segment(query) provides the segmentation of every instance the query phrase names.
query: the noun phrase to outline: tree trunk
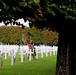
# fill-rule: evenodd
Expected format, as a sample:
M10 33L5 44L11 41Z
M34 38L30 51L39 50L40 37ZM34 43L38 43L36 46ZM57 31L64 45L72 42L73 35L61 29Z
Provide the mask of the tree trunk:
M67 34L64 30L64 32L60 32L59 35L58 49L57 61L56 70L56 75L75 75L75 61L74 63L75 58L75 54L76 46L75 48L76 42L75 33L74 35L75 31L74 33L70 32L67 32Z

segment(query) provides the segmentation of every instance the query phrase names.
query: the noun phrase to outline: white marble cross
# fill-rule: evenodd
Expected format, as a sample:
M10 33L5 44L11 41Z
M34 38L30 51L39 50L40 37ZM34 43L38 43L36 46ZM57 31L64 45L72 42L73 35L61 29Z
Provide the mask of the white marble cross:
M19 54L21 55L20 59L22 63L24 60L24 55L27 53L24 53L24 51L23 46L20 46L20 53Z
M31 51L31 50L30 48L28 53L29 55L29 61L33 60L32 59L32 54L33 54L35 53Z
M0 58L2 58L2 55L0 50Z
M52 55L53 51L53 47L51 46L49 47L50 57Z
M14 54L14 50L11 50L11 55L10 53L11 59L11 65L14 65L15 57L17 55Z
M5 49L4 55L5 53L4 57L5 55L5 59L7 59L8 51Z
M48 51L46 49L45 54L46 52L46 57L48 57Z
M21 51L21 62L25 61L24 60L24 54L22 49Z
M36 48L36 59L38 59L38 55L40 52L38 51L40 50Z
M25 54L23 49L22 49L20 54L21 56L22 57L20 58L22 63L24 60L24 56Z
M39 47L41 48L41 58L43 58L44 54L44 50L43 46Z
M0 50L0 69L2 66L2 55Z
M53 46L53 55L57 54L58 46Z

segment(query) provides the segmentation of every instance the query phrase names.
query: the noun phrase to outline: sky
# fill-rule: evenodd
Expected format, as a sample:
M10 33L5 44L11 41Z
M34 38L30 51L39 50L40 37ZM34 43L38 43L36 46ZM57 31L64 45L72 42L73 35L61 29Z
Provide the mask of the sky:
M29 24L30 23L32 23L28 20L26 20L26 23L23 18L17 20L15 21L19 23L20 21L20 24L23 24L23 26L30 27ZM19 26L15 24L13 25L13 23L9 23L7 26ZM0 24L0 26L5 26L4 22L2 21ZM7 22L7 21L6 20L6 22Z

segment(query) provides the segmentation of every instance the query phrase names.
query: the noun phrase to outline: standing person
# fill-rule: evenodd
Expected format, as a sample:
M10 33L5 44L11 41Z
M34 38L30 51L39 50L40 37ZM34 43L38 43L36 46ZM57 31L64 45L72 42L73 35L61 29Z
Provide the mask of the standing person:
M31 48L31 52L35 52L32 54L33 59L35 59L36 54L34 45L32 39L30 42L27 37L23 34L24 39L29 48L29 51ZM28 57L29 59L29 55L28 53Z
M32 40L30 42L32 46L32 47L31 51L34 52L32 55L33 58L36 59L35 57L36 55L36 47L35 49L34 44Z

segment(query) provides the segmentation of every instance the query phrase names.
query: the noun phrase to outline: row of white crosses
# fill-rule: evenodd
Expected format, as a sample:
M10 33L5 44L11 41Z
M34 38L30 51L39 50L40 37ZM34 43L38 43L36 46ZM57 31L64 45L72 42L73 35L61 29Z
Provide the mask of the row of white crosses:
M20 58L21 62L24 62L24 55L27 53L24 53L24 48L21 44L19 51L20 49L20 53L18 53L22 56Z
M10 44L7 48L7 50L10 50L9 55L10 57L11 55L11 65L14 65L16 57L16 55L18 51L19 47L18 49L18 44L17 46L15 45L11 45L10 47Z
M42 45L38 47L39 51L37 49L36 52L37 50L39 54L40 53L41 54L41 58L43 58L45 52L46 54L46 58L48 55L48 50L46 46L44 45Z
M28 53L29 57L29 61L33 60L32 59L32 54L35 53L30 50L32 49L29 49Z
M58 47L56 46L51 47L53 46L46 46L42 45L40 46L34 46L36 49L36 59L38 59L38 54L40 53L41 54L41 58L43 58L44 54L45 53L46 53L46 57L47 57L49 52L50 52L50 57L53 53L53 55L57 54L57 51ZM32 59L32 56L31 55L35 52L31 52L31 49L28 48L28 46L20 46L20 50L21 54L20 52L21 56L21 62L23 62L23 58L26 53L27 57L29 54L29 61L33 60ZM24 52L25 52L25 53L24 54Z
M38 59L38 56L40 52L41 51L39 46L34 46L36 49L36 59Z
M13 49L14 53L14 57L15 57L18 50L18 46L14 45L6 45L2 48L4 49L4 53L5 55L4 54L5 58L6 60L8 55L9 56L10 56L12 52Z
M29 61L33 60L32 59L32 56L31 56L34 52L31 51L31 48L30 50L28 46L20 46L20 53L18 54L21 54L21 62L23 62L24 56L26 54L28 58L28 54L29 56ZM24 53L25 52L27 53Z
M8 56L11 56L11 65L15 64L14 63L14 59L16 58L16 54L18 50L18 46L14 45L0 45L0 50L2 55L3 53L6 60Z
M20 51L20 53L19 53L21 57L21 62L24 62L24 56L26 53L27 57L29 53L29 61L33 60L32 59L32 58L31 54L35 53L30 51L32 50L28 48L29 47L24 45L19 47L20 46L18 46L4 45L2 49L2 46L0 44L0 49L1 53L0 51L1 55L3 52L6 60L7 59L7 55L11 56L11 65L14 65L14 61L16 57L16 53L17 53L19 49ZM51 56L53 52L54 55L58 53L57 52L58 47L56 46L51 47L53 46L46 46L42 45L40 46L34 46L36 49L36 59L38 59L38 55L40 52L41 56L41 58L43 58L45 52L46 53L46 57L47 57L49 52L50 52L50 56Z
M56 46L51 47L53 46L48 46L42 45L40 46L34 46L36 47L37 59L38 57L38 53L41 53L41 57L43 58L45 52L46 53L46 57L47 57L49 52L50 52L50 57L52 54L55 55L57 54L58 47Z

